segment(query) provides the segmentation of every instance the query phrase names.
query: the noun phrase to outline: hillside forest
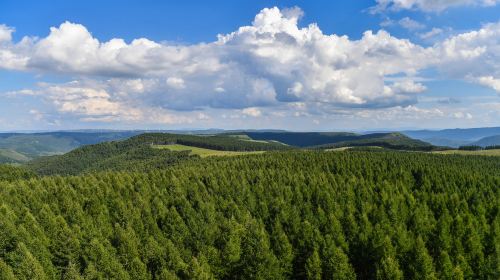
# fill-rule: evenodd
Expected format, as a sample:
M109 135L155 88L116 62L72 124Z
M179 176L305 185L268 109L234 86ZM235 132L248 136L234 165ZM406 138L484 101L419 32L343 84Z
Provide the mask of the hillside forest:
M2 166L0 170L0 279L499 279L500 257L500 157L445 155L416 152L346 150L333 152L317 150L281 150L243 156L202 158L171 151L161 155L165 159L174 154L176 160L168 159L169 164L157 165L162 161L146 160L151 155L135 150L130 157L143 156L143 160L134 160L135 169L128 169L126 148L112 156L113 165L123 160L123 168L108 168L101 163L111 157L100 157L99 151L87 156L90 163L93 156L102 168L62 169L70 159L62 157L45 169L26 167ZM90 146L76 152L84 154Z

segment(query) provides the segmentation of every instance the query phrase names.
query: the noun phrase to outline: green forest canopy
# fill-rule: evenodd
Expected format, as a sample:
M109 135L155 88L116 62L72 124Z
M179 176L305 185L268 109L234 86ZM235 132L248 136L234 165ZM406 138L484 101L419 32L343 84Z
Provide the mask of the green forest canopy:
M12 167L1 169L0 186L0 279L363 279L498 279L500 254L500 157L463 156L400 152L369 152L355 151L333 152L309 151L287 151L258 155L187 160L164 168L150 168L150 172L91 172L85 175L65 177L56 176L38 177L21 169Z

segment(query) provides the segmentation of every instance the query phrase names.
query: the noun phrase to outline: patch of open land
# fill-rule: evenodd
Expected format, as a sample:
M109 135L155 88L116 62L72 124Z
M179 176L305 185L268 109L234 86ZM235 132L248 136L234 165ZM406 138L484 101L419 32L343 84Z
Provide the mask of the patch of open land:
M233 156L253 154L261 154L265 151L225 151L215 150L203 148L189 146L177 144L173 144L171 145L154 145L155 148L163 149L167 149L173 151L191 151L191 155L199 155L200 157L219 156Z
M494 156L500 156L500 149L493 149L489 150L470 151L462 150L454 150L436 151L432 153L445 154L451 154L470 155L475 155Z

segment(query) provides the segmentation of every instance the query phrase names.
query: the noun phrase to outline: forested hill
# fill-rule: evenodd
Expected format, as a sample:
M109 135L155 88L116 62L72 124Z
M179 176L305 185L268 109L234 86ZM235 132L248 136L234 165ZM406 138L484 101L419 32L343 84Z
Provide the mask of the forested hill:
M153 169L146 173L124 172L93 173L81 176L32 178L11 180L15 175L2 175L9 180L0 182L0 279L499 279L500 237L500 157L454 156L419 153L386 152L372 153L352 151L334 152L289 151L250 156L215 158L190 161L164 169ZM4 172L20 172L16 168Z
M339 143L346 145L353 141L359 145L372 144L368 139L378 140L372 142L381 146L399 149L412 149L417 146L422 146L422 142L419 142L401 135L394 136L394 133L387 133L385 138L378 134L358 134L342 132L297 132L275 131L237 131L227 132L216 130L210 131L183 131L179 134L167 133L146 133L139 131L70 131L35 133L0 133L0 163L25 163L42 156L57 155L66 153L76 148L86 145L91 145L109 141L123 140L134 136L137 142L146 141L162 143L174 142L185 145L218 150L233 151L278 150L292 148L286 146L301 147L310 147L322 145L333 145ZM396 146L388 142L394 141L396 137L398 142L404 145ZM216 134L208 134L212 132Z
M228 136L201 136L160 133L148 133L132 137L126 140L107 142L94 145L83 146L63 155L40 157L26 164L27 168L40 175L76 175L82 173L107 170L143 171L155 168L163 168L193 158L187 150L178 152L154 148L158 145L178 144L224 151L263 151L292 149L289 146L273 142L261 142L246 140Z
M255 140L275 140L290 145L302 147L331 148L353 146L378 146L388 148L406 150L431 150L436 147L426 142L410 138L400 133L380 133L358 134L343 132L244 132L245 135Z
M398 150L421 151L430 151L434 150L441 149L441 147L437 147L423 141L410 138L400 133L374 133L372 134L361 135L354 139L345 141L341 141L317 146L315 148L327 149L331 148L350 147L374 147L372 146L385 148Z
M0 163L23 163L42 156L61 154L68 152L80 146L94 144L103 142L124 139L138 134L141 132L133 131L82 131L76 132L62 131L60 132L26 133L0 133Z
M286 150L291 148L285 145L271 141L252 141L252 139L243 139L224 134L203 136L197 135L187 135L163 133L146 133L133 137L126 141L127 143L136 144L145 144L143 143L154 145L179 144L196 147L227 151L257 151L280 150Z
M306 147L319 145L332 143L356 139L359 135L354 133L342 132L290 132L284 131L270 132L266 132L253 131L249 132L245 132L241 133L246 135L255 140L272 140L299 147Z

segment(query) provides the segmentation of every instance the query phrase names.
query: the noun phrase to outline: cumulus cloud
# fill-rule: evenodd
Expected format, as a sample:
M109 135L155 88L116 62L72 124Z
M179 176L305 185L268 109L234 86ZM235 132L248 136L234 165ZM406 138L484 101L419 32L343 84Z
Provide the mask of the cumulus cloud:
M348 110L396 107L411 108L419 100L415 97L427 88L414 77L421 71L433 67L438 68L444 75L481 84L498 90L499 68L500 24L488 24L479 30L457 35L429 47L420 46L406 39L399 39L382 30L364 32L360 39L353 40L345 36L323 33L315 23L301 28L298 23L303 11L297 8L289 9L267 8L258 13L251 25L241 27L228 34L220 34L214 42L185 45L157 42L142 38L126 42L121 39L112 39L106 42L98 41L83 25L66 22L57 27L51 27L49 36L39 39L27 37L16 43L12 41L12 28L0 25L0 68L46 73L56 73L75 78L73 83L42 85L34 92L52 103L59 112L75 115L87 120L119 121L134 121L160 119L166 122L188 122L199 119L196 115L189 117L184 112L197 111L198 116L205 109L238 110L245 115L256 117L261 116L262 108L301 104L305 107L344 109ZM408 17L407 28L421 28ZM388 81L388 77L403 77L397 81ZM293 110L301 115L303 110Z
M174 124L191 123L197 120L207 120L208 116L200 112L192 117L187 114L176 113L154 106L144 107L140 102L130 102L130 95L123 96L117 81L113 80L106 83L101 83L93 81L81 82L83 81L76 81L60 84L56 84L40 83L38 90L24 90L9 92L9 96L27 95L40 97L51 103L57 112L64 115L76 116L79 120L89 122L110 122L114 121L131 122L144 122L162 124ZM136 84L136 93L141 93L143 85L137 86L140 81L136 81L121 84L125 86ZM42 116L42 113L34 110L31 114L36 113L36 116Z
M414 72L423 67L430 53L425 49L408 41L396 38L384 31L375 32L367 31L360 40L350 40L347 36L325 35L315 23L301 29L297 23L303 11L296 8L282 11L276 8L262 10L255 18L251 26L240 27L237 31L219 36L217 41L208 44L174 45L154 42L143 38L127 43L120 39L113 39L107 42L99 42L84 26L67 22L52 28L49 35L33 43L29 51L19 53L26 61L24 69L43 72L70 73L92 77L118 79L149 80L152 84L145 99L155 99L154 103L167 109L188 110L204 107L221 108L242 108L274 105L281 102L325 102L347 107L379 107L410 103L414 100L406 97L403 91L388 91L383 79L386 75Z
M478 6L485 7L494 6L500 2L500 0L376 0L377 5L371 8L371 11L375 13L384 11L389 10L389 11L410 10L420 10L426 12L439 12L450 8L462 6Z
M498 82L500 78L500 39L500 22L498 23L488 24L477 30L468 32L451 37L434 46L435 49L440 58L439 64L437 66L442 72L453 78L464 79L489 87L500 93Z
M477 78L476 79L479 84L481 84L490 87L494 89L498 92L500 92L500 79L492 77L493 76L482 76Z

